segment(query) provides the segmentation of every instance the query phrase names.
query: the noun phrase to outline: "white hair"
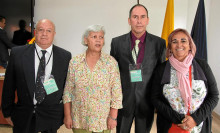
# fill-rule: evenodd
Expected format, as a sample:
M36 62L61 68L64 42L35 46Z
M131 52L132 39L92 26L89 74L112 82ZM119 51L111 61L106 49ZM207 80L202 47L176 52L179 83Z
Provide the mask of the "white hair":
M90 32L103 32L105 36L105 31L104 26L100 25L90 25L85 31L83 35L82 36L82 42L81 43L86 46L88 45L86 44L85 43L84 38L87 38L88 37Z

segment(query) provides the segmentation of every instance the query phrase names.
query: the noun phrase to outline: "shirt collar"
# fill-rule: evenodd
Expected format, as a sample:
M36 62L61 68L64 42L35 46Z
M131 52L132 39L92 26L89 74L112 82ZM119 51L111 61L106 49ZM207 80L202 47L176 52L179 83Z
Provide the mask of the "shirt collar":
M41 47L40 48L36 42L35 45L35 46L38 53L41 53L41 50L45 50L43 49ZM49 54L50 55L52 51L53 45L51 45L51 46L46 49L45 49Z
M133 41L135 42L136 39L137 41L137 39L141 41L141 43L144 43L146 35L146 31L139 39L131 32L131 36Z
M1 26L0 29L3 29Z
M82 56L81 62L85 62L86 60L86 51L85 51ZM103 61L105 59L104 56L103 52L101 50L101 55L99 60Z

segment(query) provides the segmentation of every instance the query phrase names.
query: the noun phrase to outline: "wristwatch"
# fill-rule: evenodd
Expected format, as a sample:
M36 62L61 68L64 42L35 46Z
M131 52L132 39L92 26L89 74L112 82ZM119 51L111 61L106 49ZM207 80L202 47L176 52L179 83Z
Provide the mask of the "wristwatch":
M117 118L114 118L109 115L108 118L112 119L113 120L117 121Z

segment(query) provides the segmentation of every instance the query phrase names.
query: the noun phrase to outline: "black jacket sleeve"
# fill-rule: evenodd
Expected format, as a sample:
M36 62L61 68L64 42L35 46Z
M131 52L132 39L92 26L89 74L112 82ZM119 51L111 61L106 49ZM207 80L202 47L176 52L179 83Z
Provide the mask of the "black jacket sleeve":
M216 81L214 76L209 65L208 66L207 62L200 60L196 59L197 63L199 64L203 71L205 75L207 80L206 84L207 90L207 95L202 104L198 110L192 114L191 115L197 124L198 125L203 121L209 116L210 116L213 110L216 106L218 102L219 98L219 92L218 90Z
M2 97L2 101L1 105L3 114L5 118L10 117L12 112L15 105L15 89L16 91L15 83L14 66L14 50L12 50L11 53L8 66L7 67L4 81L3 88Z
M17 46L11 42L10 41L8 37L7 38L7 34L3 29L1 33L0 31L0 39L5 45L8 49L12 49L10 48Z

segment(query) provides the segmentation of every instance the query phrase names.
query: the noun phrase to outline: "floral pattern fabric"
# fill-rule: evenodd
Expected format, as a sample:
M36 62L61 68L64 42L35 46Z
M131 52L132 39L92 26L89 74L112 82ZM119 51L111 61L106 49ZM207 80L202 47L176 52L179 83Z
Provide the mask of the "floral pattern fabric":
M184 107L184 102L182 98L181 97L180 91L178 88L178 80L176 71L171 65L171 75L170 84L165 84L163 88L163 93L166 98L169 102L173 110L174 110L180 113L181 114L187 114ZM189 113L191 114L195 112L200 106L203 102L207 94L207 90L204 81L200 80L194 80L193 77L193 66L192 69L192 98L189 109ZM200 133L202 128L203 122L201 122L201 124L197 126L192 129L191 133ZM188 75L187 75L188 77L190 76Z
M73 128L84 129L95 132L102 132L103 130L107 130L107 118L110 111L110 107L113 108L118 109L122 108L122 94L120 77L118 65L116 61L112 56L102 53L100 58L97 62L92 72L90 70L86 62L86 53L84 53L72 58L69 65L68 73L65 87L63 97L63 103L72 102L72 110Z

